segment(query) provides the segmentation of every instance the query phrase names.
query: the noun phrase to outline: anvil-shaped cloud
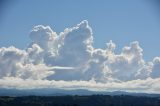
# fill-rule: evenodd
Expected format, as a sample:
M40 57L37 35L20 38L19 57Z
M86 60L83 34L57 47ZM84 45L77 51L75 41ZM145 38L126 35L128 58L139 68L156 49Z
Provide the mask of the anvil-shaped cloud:
M151 92L160 93L160 57L155 57L151 62L146 62L143 58L143 49L139 45L138 41L131 42L129 46L125 46L119 55L114 52L116 45L111 41L106 44L106 49L98 49L93 47L93 37L92 30L87 21L85 20L79 24L72 28L66 28L62 33L58 34L52 30L49 26L45 26L39 25L34 27L31 31L29 36L32 41L29 45L25 50L21 50L16 48L12 46L7 48L4 47L0 48L0 87L3 88L28 89L49 88L74 89L78 89L101 90L122 90L126 91L147 92Z

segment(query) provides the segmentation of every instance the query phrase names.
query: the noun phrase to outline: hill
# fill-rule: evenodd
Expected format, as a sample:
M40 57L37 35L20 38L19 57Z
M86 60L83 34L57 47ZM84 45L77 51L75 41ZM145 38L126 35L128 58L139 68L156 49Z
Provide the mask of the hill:
M101 95L83 96L78 96L74 95L76 96L30 96L14 97L4 96L0 97L0 106L160 106L160 98L158 97L150 97L138 96L120 95L115 96L105 95Z

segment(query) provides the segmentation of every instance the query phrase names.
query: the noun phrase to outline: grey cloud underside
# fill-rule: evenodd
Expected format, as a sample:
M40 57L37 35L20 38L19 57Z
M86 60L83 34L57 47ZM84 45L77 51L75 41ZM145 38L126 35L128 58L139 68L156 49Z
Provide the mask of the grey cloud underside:
M53 31L49 26L45 26L39 25L34 27L31 31L29 36L32 41L29 45L25 50L21 50L16 48L12 46L7 48L4 47L0 48L0 86L4 88L35 88L65 88L76 89L81 88L99 90L128 90L144 92L160 92L160 87L158 83L160 80L160 57L156 57L151 61L148 62L143 59L143 49L139 45L138 41L131 42L130 45L124 47L119 55L115 53L116 45L110 40L106 45L106 49L98 49L93 47L93 37L92 30L87 21L85 20L79 24L72 28L68 28L59 34Z

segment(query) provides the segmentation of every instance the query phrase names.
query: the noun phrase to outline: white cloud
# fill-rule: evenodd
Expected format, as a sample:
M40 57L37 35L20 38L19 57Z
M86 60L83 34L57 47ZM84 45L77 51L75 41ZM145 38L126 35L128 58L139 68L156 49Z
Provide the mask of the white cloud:
M30 33L30 37L33 42L34 43L38 44L40 47L44 49L44 50L49 49L50 46L52 42L56 39L57 35L55 31L54 33L51 28L48 26L45 27L41 25L37 25L39 26L36 26L32 29Z
M157 84L160 80L160 57L155 57L152 61L148 62L143 59L143 50L139 45L138 41L131 42L129 46L125 46L122 50L120 54L115 54L116 45L110 39L110 42L106 44L106 49L98 49L93 47L93 37L92 30L87 21L86 20L72 28L68 28L59 34L57 34L48 26L44 26L40 25L36 26L32 29L30 33L30 37L32 41L29 46L25 50L21 50L14 47L4 48L6 47L0 48L0 86L10 88L27 88L25 89L34 88L67 88L76 89L81 88L95 90L101 89L102 90L120 90L146 92L144 91L155 92L160 92L160 86Z
M124 47L121 53L122 54L117 55L113 55L108 57L109 59L110 60L106 61L106 65L109 66L109 67L112 71L113 77L118 78L120 80L126 81L135 79L135 75L140 68L144 66L145 63L142 57L142 50L139 45L137 41L136 42L132 42L129 46Z
M24 50L20 50L14 47L4 48L4 47L0 49L0 78L2 78L8 76L16 76L18 70L17 69L17 65L18 63L22 63L22 65L24 61L27 54L26 53Z
M115 91L119 90L123 91L138 92L155 93L159 93L160 89L160 85L159 84L160 78L155 79L149 78L148 78L145 80L140 80L140 79L124 82L116 82L100 83L93 80L85 81L66 81L62 80L58 81L52 80L44 80L40 79L36 80L32 79L25 79L25 80L20 78L12 77L6 77L2 79L0 79L0 84L1 88L8 88L25 89L31 89L48 88L66 89L87 89L95 91Z
M151 77L156 78L160 77L160 57L155 57L153 60L153 65L152 70Z

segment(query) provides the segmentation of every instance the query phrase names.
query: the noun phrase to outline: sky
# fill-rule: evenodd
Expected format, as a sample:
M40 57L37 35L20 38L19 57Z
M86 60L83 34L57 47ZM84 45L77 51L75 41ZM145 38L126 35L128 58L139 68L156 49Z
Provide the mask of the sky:
M160 15L158 1L140 0L129 1L125 0L120 1L116 0L89 1L81 0L77 1L73 0L68 1L56 0L33 0L14 0L12 1L2 1L0 5L0 49L0 88L29 89L49 88L70 89L84 89L100 91L110 91L116 90L136 92L141 92L160 93L160 87L159 83L160 79L160 48L159 44L160 34L160 21L159 19Z
M149 1L151 0L135 0L131 1L125 0L120 1L118 0L104 0L98 1L94 0L73 0L69 1L57 0L46 0L48 1L42 0L12 0L14 1L7 0L3 0L1 8L0 29L0 47L13 45L19 48L25 48L27 44L29 44L30 40L28 36L30 31L34 25L48 25L59 34L62 31L67 27L71 27L83 20L88 20L93 30L94 42L94 46L98 48L106 48L106 43L110 40L118 44L116 50L118 53L126 45L133 41L139 41L141 46L144 52L144 57L146 60L150 60L154 57L160 55L160 48L159 44L160 34L160 13L157 0Z

